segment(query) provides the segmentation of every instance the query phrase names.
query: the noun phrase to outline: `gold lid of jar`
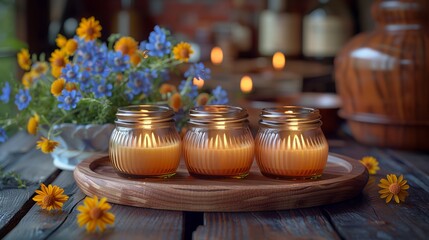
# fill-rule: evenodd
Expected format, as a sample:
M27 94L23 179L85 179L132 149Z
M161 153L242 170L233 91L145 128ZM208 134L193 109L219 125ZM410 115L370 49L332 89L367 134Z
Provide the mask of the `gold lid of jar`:
M117 119L116 119L115 123L121 125L132 125L149 124L170 122L174 122L174 111L170 108L166 106L156 105L133 105L129 106L123 107L118 108L116 115Z
M290 130L295 130L311 128L319 128L322 124L321 117L320 113L318 109L298 106L284 106L282 107L266 108L262 109L260 116L261 120L259 122L261 126L274 127L282 128L286 128Z
M190 110L189 117L190 117L189 122L190 124L199 125L221 125L239 123L248 122L247 118L248 114L246 110L240 107L224 105L207 105L195 107Z

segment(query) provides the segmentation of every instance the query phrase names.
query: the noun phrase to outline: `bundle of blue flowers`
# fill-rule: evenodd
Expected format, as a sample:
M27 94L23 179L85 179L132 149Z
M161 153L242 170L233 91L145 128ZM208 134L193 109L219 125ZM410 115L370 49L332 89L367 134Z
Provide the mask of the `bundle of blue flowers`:
M206 68L203 63L186 64L193 51L189 43L175 41L168 30L155 26L154 31L150 33L149 40L139 43L130 36L111 35L106 43L99 40L102 27L94 17L82 19L74 37L67 40L63 35L58 35L56 42L58 48L53 52L47 62L44 54L30 56L28 49L22 49L17 56L19 65L25 72L20 83L12 78L10 82L0 83L0 102L9 103L11 96L15 96L15 104L18 110L15 116L0 115L0 142L5 142L7 138L6 132L8 128L26 127L29 134L36 134L41 126L48 129L46 137L42 137L37 146L45 153L52 152L58 143L52 140L52 136L56 134L53 130L53 126L61 123L92 124L113 123L118 107L139 104L164 102L176 111L176 120L178 128L182 127L186 121L186 112L193 106L209 104L226 104L228 100L227 92L219 86L209 92L199 92L198 87L193 84L193 78L209 80L211 74L210 69ZM190 67L184 74L184 78L178 86L169 83L170 72L176 71L182 63Z

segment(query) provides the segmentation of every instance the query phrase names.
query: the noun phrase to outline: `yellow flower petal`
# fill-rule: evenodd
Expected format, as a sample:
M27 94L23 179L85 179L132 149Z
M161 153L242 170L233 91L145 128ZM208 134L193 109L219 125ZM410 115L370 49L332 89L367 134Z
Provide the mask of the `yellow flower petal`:
M114 47L115 51L118 51L122 52L123 55L127 55L132 56L136 53L138 46L137 47L138 43L131 37L122 37L116 42Z
M380 182L381 183L384 185L388 186L391 184L385 179L381 179Z
M408 180L404 180L400 182L399 185L402 186L406 185L407 181Z
M399 199L398 195L394 195L394 199L396 203L400 203L400 199Z
M30 55L28 49L21 49L19 53L17 55L18 61L18 65L24 70L29 70L31 66L31 62Z
M388 197L391 193L384 193L386 194L382 194L380 197L380 198L384 198Z
M180 43L176 45L173 49L174 58L177 60L183 61L184 62L188 62L190 55L192 55L194 51L193 50L190 44L185 42L180 42Z
M81 226L86 225L87 232L93 232L98 228L101 232L105 230L107 224L114 224L114 215L107 211L112 207L107 203L107 199L104 197L99 200L97 196L91 197L85 197L83 205L78 206L78 211L80 212L77 217L77 223Z
M386 203L389 203L391 200L393 196L393 194L389 194L386 199Z
M378 192L381 194L391 193L390 192L390 190L388 189L383 189Z
M42 190L37 190L35 191L37 195L32 199L43 209L45 209L49 211L54 210L61 210L64 202L68 199L68 195L62 195L63 190L59 187L54 185L49 184L48 186L41 184L40 189ZM57 190L60 189L62 190Z
M393 183L393 180L391 175L392 175L394 174L389 174L387 175L387 179L389 183L389 184Z
M82 18L78 28L77 27L76 33L78 36L86 41L89 41L94 40L100 37L102 28L98 21L93 17L91 17L87 19L86 18Z

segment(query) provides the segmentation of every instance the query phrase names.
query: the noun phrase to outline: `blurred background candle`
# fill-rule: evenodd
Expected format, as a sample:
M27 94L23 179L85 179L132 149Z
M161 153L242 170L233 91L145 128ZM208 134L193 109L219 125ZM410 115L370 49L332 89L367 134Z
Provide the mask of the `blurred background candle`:
M289 107L270 108L263 109L261 115L260 128L256 136L255 141L256 150L255 155L262 174L269 177L282 178L303 179L320 177L326 164L328 156L328 144L323 133L320 128L321 124L319 111L316 109L300 107Z
M204 81L203 79L193 78L193 85L195 85L199 88L197 89L201 89L204 85Z
M188 129L183 139L184 144L183 151L184 159L189 173L193 176L207 178L219 177L230 178L242 178L248 175L254 156L254 141L248 125L246 110L238 107L219 105L210 105L197 107L190 110L190 117Z
M273 68L278 71L280 71L284 69L286 61L285 56L284 54L280 52L275 52L273 56L272 61Z
M244 76L243 76L240 82L240 88L243 93L250 93L252 91L253 87L253 83L251 77L247 75L246 75Z
M216 46L211 51L211 56L210 54L211 62L215 65L220 65L222 63L223 59L223 52L221 48Z
M120 108L117 114L116 127L111 136L109 148L110 161L119 175L127 177L170 177L174 175L178 166L181 155L181 139L175 128L173 117L174 113L170 108L162 106L148 105L138 105Z

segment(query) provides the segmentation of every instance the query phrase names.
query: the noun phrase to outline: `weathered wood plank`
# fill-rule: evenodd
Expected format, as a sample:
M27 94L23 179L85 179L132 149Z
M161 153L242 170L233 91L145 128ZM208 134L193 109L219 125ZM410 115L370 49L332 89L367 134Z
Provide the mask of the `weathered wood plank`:
M373 148L367 148L358 145L354 146L349 146L345 149L337 149L333 151L337 152L354 154L357 159L367 155L375 156L379 161L381 170L375 175L371 176L368 183L360 197L338 204L324 207L324 209L342 238L349 239L427 239L427 229L429 229L429 206L427 203L429 200L427 181L416 175L416 169L411 166L407 166L388 155L385 150ZM378 184L380 179L385 177L388 173L403 174L408 181L411 188L408 191L410 195L407 199L405 203L397 204L386 204L383 199L379 199L379 189Z
M234 213L205 213L204 220L204 226L199 226L192 236L194 240L202 239L269 239L339 239L339 237L318 208L308 208L306 209L299 209L283 211Z
M45 181L50 177L54 177L60 172L53 165L50 155L46 155L35 149L35 138L31 137L24 133L20 132L14 136L8 141L0 146L0 152L1 154L0 163L4 168L5 172L13 171L19 174L27 183L27 188L23 189L19 189L15 186L0 188L0 239L12 228L13 228L29 208L32 204L29 200L33 194L35 189L39 188L39 183Z
M424 180L429 186L429 153L417 152L402 151L394 150L387 150L386 153L391 157L409 168L413 169L414 174L418 175L421 180Z
M182 212L162 211L140 208L136 208L112 204L111 212L115 214L116 218L116 222L114 227L110 227L102 234L97 233L91 234L86 233L85 228L78 228L76 215L78 215L77 206L81 204L85 196L77 186L72 176L72 172L65 171L52 183L64 188L66 194L71 198L63 205L63 212L49 213L41 209L35 204L28 213L14 229L4 239L91 239L95 238L110 239L180 239L182 235L182 225Z

